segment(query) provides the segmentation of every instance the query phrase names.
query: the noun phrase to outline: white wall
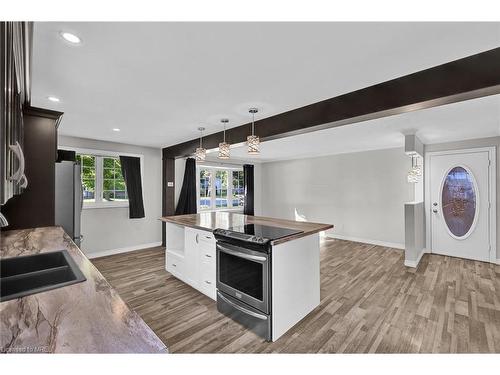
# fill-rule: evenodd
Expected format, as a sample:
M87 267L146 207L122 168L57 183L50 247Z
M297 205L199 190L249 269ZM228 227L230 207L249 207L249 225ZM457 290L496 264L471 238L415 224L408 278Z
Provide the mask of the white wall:
M488 138L483 138L463 141L446 143L425 145L425 153L436 151L443 151L464 149L480 147L488 147L493 146L496 150L496 158L497 156L496 165L497 169L496 173L497 187L496 195L497 209L496 211L497 215L497 263L500 259L500 203L499 205L500 194L499 190L500 184L500 154L499 150L500 142L500 137L492 137ZM430 249L430 244L428 243L426 248Z
M65 136L58 136L59 149L67 146L100 150L139 154L144 155L143 186L143 194L145 213L145 218L139 219L129 219L128 207L124 208L103 208L83 209L81 231L84 238L81 247L86 254L91 257L106 255L121 249L126 250L157 245L161 243L161 224L158 220L161 216L161 190L162 164L161 149L137 146Z
M397 148L295 160L272 162L262 164L262 216L294 219L295 208L310 221L334 224L334 228L327 233L336 237L389 245L403 249L405 240L404 225L404 203L410 199L411 185L407 183L406 176L411 164L410 158L404 154L404 148Z

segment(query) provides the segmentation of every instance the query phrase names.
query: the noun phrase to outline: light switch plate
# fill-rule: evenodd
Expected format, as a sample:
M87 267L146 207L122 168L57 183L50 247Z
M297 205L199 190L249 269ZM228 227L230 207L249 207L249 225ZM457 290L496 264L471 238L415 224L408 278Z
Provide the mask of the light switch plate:
M167 182L167 187L174 187L174 182Z

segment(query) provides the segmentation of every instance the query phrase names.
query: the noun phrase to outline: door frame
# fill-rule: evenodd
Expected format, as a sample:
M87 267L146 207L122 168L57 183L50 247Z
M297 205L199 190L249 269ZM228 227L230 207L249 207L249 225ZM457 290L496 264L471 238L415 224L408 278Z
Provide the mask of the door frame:
M490 245L489 248L489 263L497 263L496 254L497 254L496 233L496 146L489 146L487 147L482 147L451 150L426 152L424 166L424 183L425 187L424 196L425 218L426 238L426 252L432 253L432 227L431 222L432 218L431 211L431 201L430 197L431 185L430 177L431 171L431 156L451 155L462 154L474 152L488 152L489 164L488 176L489 194L489 224L488 228Z

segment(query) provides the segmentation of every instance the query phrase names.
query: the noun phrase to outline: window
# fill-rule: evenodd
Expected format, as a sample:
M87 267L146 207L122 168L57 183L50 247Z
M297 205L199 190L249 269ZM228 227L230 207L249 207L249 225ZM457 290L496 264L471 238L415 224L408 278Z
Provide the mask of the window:
M216 201L216 208L228 208L228 174L229 174L227 170L215 170L215 179Z
M198 166L198 203L200 211L213 210L243 209L244 198L243 171L239 169L214 167L208 166Z
M103 200L108 201L128 201L128 199L124 179L122 175L121 166L119 158L104 157L103 160Z
M80 161L81 169L81 175L83 191L83 196L84 202L95 202L96 171L96 157L91 155L77 155L77 160Z
M443 184L441 196L442 201L441 205L445 222L451 234L458 238L462 238L471 232L477 213L476 200L476 188L472 174L462 166L456 166L449 171L445 177Z
M243 178L244 174L242 170L238 170L236 171L232 171L232 207L244 207L244 180Z
M80 163L81 167L81 176L83 192L84 208L112 207L116 206L123 207L128 205L128 197L124 179L122 174L119 156L111 155L107 156L95 155L90 152L77 152L77 159Z

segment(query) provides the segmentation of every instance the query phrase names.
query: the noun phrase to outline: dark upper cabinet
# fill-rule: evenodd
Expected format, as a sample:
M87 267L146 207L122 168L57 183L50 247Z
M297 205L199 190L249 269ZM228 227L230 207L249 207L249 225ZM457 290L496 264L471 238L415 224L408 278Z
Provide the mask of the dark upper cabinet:
M32 32L33 28L31 22L0 22L0 78L1 82L0 97L0 206L14 196L21 194L28 182L25 173L25 164L23 155L24 145L24 130L23 111L25 107L29 105L30 99Z
M31 107L30 100L32 32L33 28L31 22L0 22L0 164L0 211L10 224L1 230L27 228L54 225L55 163L57 156L57 128L63 113L54 111Z
M55 185L55 164L57 157L57 128L62 116L60 112L30 107L26 107L23 113L24 121L24 144L25 172L28 183L22 194L16 195L10 199L1 207L1 211L10 224L6 229L21 229L54 225Z

